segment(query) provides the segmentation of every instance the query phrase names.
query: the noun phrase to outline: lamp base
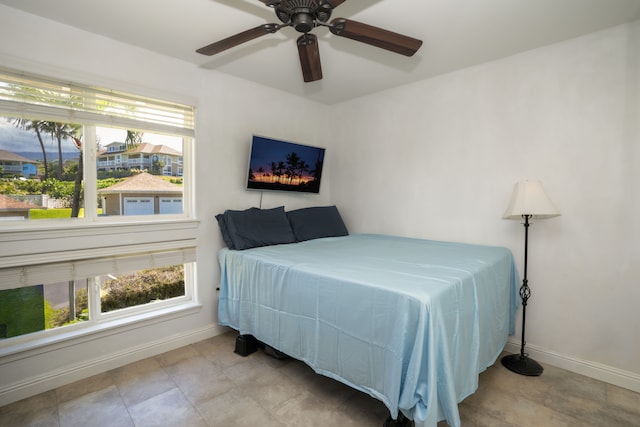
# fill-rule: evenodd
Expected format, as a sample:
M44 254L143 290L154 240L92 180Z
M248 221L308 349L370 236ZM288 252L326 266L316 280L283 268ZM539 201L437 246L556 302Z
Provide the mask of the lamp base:
M512 354L505 356L501 359L502 365L513 372L523 375L530 376L540 376L544 369L539 363L532 359L526 356L523 357L519 354Z

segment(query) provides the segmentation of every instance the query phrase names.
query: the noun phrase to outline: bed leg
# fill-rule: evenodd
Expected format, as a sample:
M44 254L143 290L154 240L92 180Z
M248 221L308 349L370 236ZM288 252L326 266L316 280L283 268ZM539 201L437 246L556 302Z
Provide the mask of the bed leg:
M257 351L257 342L256 338L251 335L238 335L236 339L234 352L239 355L245 357Z
M414 425L412 421L404 416L400 411L398 417L395 421L391 416L391 415L387 418L383 425L383 427L411 427Z

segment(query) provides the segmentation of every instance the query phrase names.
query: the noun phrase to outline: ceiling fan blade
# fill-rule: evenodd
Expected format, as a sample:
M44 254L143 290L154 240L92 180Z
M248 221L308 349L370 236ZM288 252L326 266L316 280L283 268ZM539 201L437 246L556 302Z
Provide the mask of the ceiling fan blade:
M307 33L300 36L297 40L297 42L304 82L312 82L323 79L322 73L319 49L317 38L314 34Z
M277 24L264 24L259 26L242 32L196 50L197 53L210 56L252 40L267 34L276 32L282 27Z
M380 48L407 56L413 56L422 45L422 41L417 39L359 22L343 18L336 18L330 22L330 31L335 35L348 38Z

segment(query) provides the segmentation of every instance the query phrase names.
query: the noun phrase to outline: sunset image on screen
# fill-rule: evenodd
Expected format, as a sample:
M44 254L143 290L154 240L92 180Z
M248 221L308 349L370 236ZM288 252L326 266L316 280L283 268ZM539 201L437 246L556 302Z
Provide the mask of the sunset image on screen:
M325 149L254 136L252 145L249 168L247 188L252 189L311 192L318 193L320 184Z

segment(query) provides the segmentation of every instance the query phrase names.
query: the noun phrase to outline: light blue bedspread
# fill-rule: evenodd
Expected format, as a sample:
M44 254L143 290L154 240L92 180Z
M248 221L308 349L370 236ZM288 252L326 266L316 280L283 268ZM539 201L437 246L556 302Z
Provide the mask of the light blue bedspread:
M221 278L219 306L219 322L257 339L309 365L318 373L331 377L381 400L396 418L399 410L416 421L416 427L435 427L438 421L445 419L453 427L461 426L457 404L478 388L478 374L494 363L514 330L515 313L519 304L518 293L519 280L511 252L505 248L422 240L390 236L361 234L238 251L224 249L220 252Z

